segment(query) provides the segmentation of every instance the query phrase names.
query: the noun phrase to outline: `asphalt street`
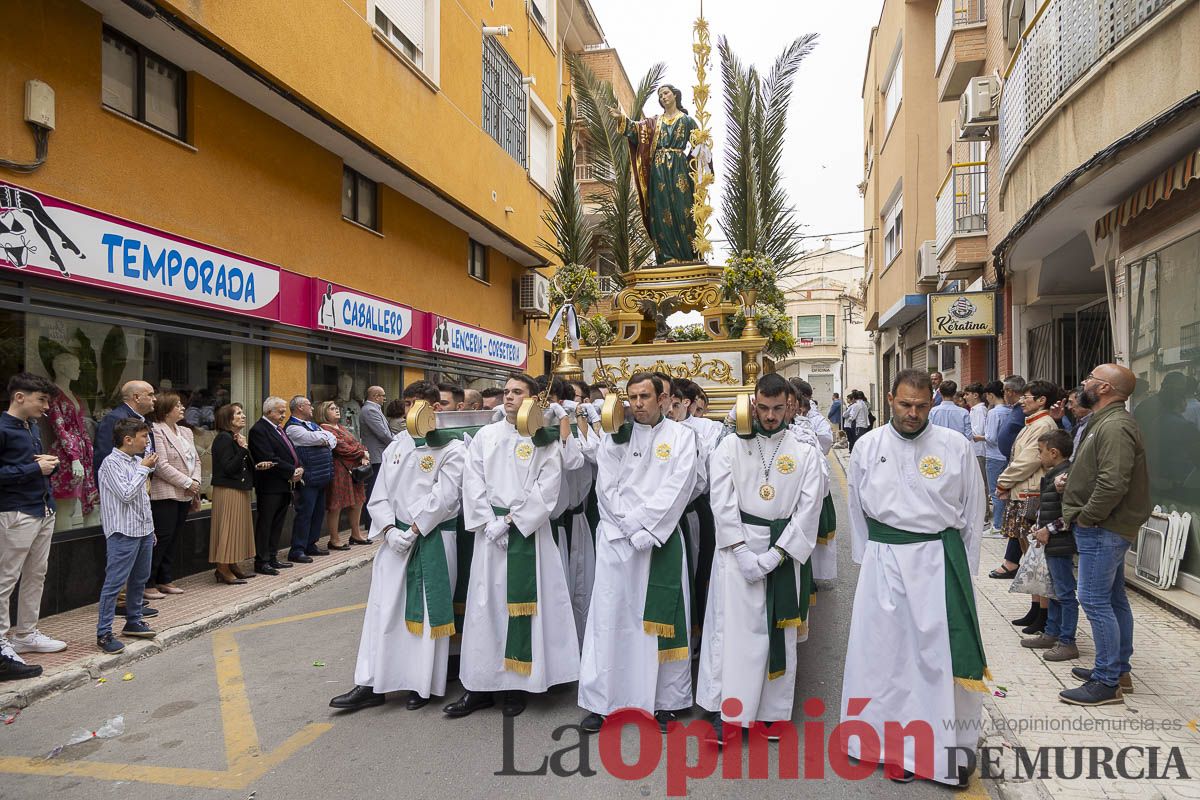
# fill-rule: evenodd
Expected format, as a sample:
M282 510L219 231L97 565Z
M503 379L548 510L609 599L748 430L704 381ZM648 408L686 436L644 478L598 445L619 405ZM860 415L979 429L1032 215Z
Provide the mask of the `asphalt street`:
M406 711L401 695L381 707L346 715L327 708L329 698L350 688L370 569L360 569L241 621L134 664L129 671L105 675L104 680L34 704L0 730L0 797L68 800L131 796L183 798L360 798L394 796L478 798L570 797L574 799L660 797L667 793L666 748L658 768L644 779L624 780L607 773L594 736L587 739L588 765L595 775L505 775L504 725L498 710L482 711L462 720L445 718L437 701L418 711ZM822 700L825 737L838 722L842 669L856 574L844 529L838 535L840 579L836 589L821 592L812 614L810 639L800 646L795 720L816 722L800 710L808 697ZM894 785L878 772L859 782L840 779L826 765L824 780L779 780L777 744L770 745L770 778L723 779L720 764L711 777L687 783L690 797L823 798L863 797L946 798L950 790L931 784ZM532 772L557 750L559 771L579 772L581 747L577 730L559 727L577 724L582 717L572 684L535 699L511 727L509 771ZM47 758L81 729L95 730L117 715L124 716L124 734L70 746ZM844 479L835 462L833 489L840 519L845 513ZM636 757L636 734L625 728L623 751L630 762ZM700 758L695 742L689 743L689 764ZM981 796L985 791L976 781L965 796Z

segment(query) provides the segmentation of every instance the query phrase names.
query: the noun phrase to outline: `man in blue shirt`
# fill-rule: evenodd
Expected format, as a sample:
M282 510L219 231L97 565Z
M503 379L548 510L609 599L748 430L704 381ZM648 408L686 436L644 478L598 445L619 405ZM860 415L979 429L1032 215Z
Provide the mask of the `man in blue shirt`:
M121 419L131 418L146 422L145 415L153 410L156 396L154 389L149 383L139 380L126 382L121 388L122 404L115 407L100 421L95 436L93 458L93 470L98 477L99 468L109 453L114 449L113 438L114 424ZM156 449L152 431L149 437L148 453Z
M1005 423L998 433L997 440L999 449L1006 461L1011 458L1011 451L1016 438L1024 427L1025 415L1020 399L1025 390L1026 382L1022 376L1016 375L1011 375L1003 380L1003 402L1010 409Z
M60 466L58 457L44 453L37 421L46 411L50 396L58 390L46 379L29 373L19 373L8 382L9 409L0 416L0 532L0 649L0 681L39 676L43 670L40 666L24 664L18 653L53 653L65 649L67 644L42 634L37 628L42 594L55 520L55 501L51 492L49 476ZM16 625L9 629L10 597L19 580L21 586L18 599Z
M930 379L932 387L933 397L933 407L937 407L942 403L943 397L940 391L940 387L943 381L943 374L937 371L930 373Z
M842 402L838 393L834 393L829 411L827 417L835 431L841 429L842 415Z
M1006 466L1008 459L1001 451L999 445L999 434L1007 423L1010 409L1004 402L1004 388L1000 381L992 381L985 386L984 395L989 408L985 428L985 446L984 451L988 493L993 499L993 529L1000 530L1005 506L1005 501L994 496L996 480Z
M973 435L971 427L969 412L955 403L954 398L959 388L955 381L942 381L939 386L938 395L944 400L930 409L929 423L953 430L962 434L969 441L973 442Z

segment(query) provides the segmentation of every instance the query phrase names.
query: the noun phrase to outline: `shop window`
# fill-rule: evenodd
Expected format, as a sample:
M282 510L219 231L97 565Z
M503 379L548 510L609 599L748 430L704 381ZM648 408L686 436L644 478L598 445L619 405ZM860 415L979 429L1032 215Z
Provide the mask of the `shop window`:
M489 282L489 272L486 246L472 239L469 239L468 270L469 276L484 282Z
M309 362L309 376L310 398L315 406L325 401L335 401L341 413L341 424L357 437L360 437L360 425L361 407L366 398L366 390L371 386L377 385L383 388L388 399L398 398L401 394L401 368L398 366L336 356L312 355Z
M1200 233L1194 234L1128 266L1126 277L1129 300L1130 366L1138 380L1132 401L1133 413L1141 429L1150 477L1152 502L1182 513L1200 514L1200 400L1197 390L1200 368ZM1182 569L1192 575L1200 575L1200 543L1193 523ZM1080 373L1085 375L1095 364L1080 364Z
M177 138L185 138L185 114L186 76L183 70L111 29L104 27L102 35L102 103L110 108Z
M97 426L106 413L121 403L121 385L137 378L151 383L160 397L168 391L178 394L186 412L180 424L191 429L200 459L203 508L211 496L211 442L215 438L214 415L217 408L232 401L243 404L249 425L259 418L263 392L262 348L204 337L192 332L166 332L143 329L134 319L102 323L0 310L0 387L16 372L27 371L50 378L60 389L42 422L42 438L47 451L58 455L66 467L52 477L52 488L58 507L56 530L63 530L100 525L94 478L94 449ZM76 480L69 465L79 459L85 477Z
M376 231L380 230L378 219L378 188L376 183L344 165L342 187L342 216L347 219Z

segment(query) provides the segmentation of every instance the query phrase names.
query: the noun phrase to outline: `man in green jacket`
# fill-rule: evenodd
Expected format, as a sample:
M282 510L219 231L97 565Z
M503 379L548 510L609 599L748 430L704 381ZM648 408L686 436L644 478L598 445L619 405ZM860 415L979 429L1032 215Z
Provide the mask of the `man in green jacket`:
M1133 650L1133 618L1124 583L1124 557L1152 509L1145 452L1138 424L1125 408L1125 402L1133 393L1137 378L1129 369L1112 363L1096 366L1084 380L1078 398L1081 405L1092 410L1087 430L1076 453L1063 496L1062 509L1064 522L1073 525L1079 557L1079 600L1091 624L1096 653L1094 669L1074 668L1071 673L1085 682L1082 686L1059 693L1064 703L1089 706L1123 703L1122 688L1131 689L1130 660Z

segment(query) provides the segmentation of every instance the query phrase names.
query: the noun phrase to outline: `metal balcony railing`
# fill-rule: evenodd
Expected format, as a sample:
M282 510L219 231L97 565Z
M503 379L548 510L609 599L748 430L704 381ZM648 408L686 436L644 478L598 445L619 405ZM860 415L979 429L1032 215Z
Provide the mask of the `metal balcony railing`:
M985 161L959 163L952 165L936 197L936 245L938 253L955 235L987 233L987 166Z
M958 27L986 23L986 0L940 0L935 16L935 74L940 70L953 30Z
M1006 172L1029 134L1050 108L1088 71L1123 40L1174 0L1045 0L1024 32L1005 73L999 111L1000 171Z
M600 180L606 177L608 173L598 166L591 163L577 163L575 167L575 179L577 183Z

